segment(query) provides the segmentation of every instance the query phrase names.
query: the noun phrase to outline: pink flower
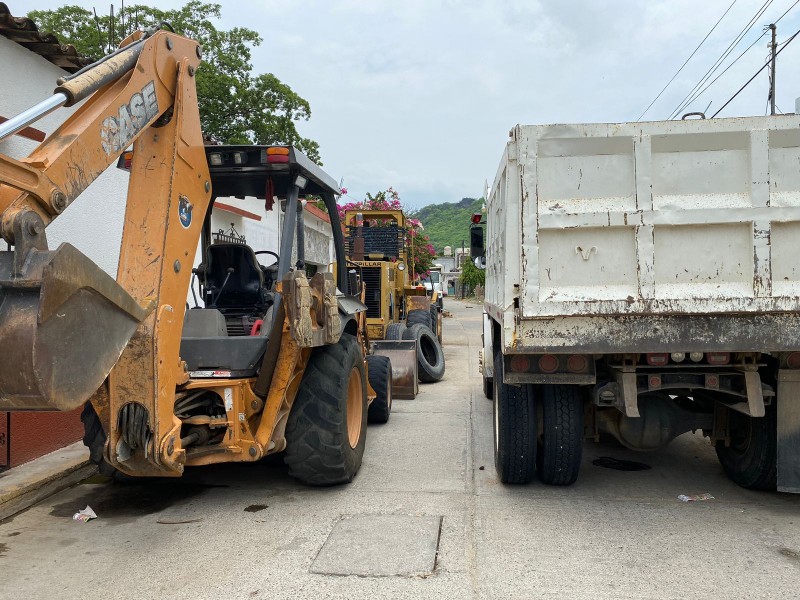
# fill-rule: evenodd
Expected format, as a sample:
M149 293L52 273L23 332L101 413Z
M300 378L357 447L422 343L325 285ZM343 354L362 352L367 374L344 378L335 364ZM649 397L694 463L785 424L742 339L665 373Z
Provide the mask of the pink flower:
M341 195L346 195L348 194L348 190L346 187L342 187L340 191Z

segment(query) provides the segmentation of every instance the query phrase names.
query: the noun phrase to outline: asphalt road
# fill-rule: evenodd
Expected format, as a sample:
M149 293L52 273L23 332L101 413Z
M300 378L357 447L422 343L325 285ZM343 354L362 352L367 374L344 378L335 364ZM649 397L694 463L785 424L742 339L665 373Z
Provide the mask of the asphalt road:
M700 436L684 435L658 454L637 455L613 445L586 444L581 477L571 488L552 488L537 483L515 488L498 483L493 466L491 403L483 397L477 366L481 308L447 299L454 318L445 319L447 374L441 383L424 385L415 401L396 400L389 424L370 427L362 470L351 485L325 489L308 488L291 480L281 464L227 465L192 470L183 479L122 486L96 480L73 487L0 524L0 599L164 598L196 599L303 598L787 598L800 596L800 497L742 490L724 478L712 449ZM650 471L620 472L592 465L598 455L639 460L653 466ZM89 504L100 517L86 524L73 521L70 515ZM678 494L713 493L714 500L683 504Z

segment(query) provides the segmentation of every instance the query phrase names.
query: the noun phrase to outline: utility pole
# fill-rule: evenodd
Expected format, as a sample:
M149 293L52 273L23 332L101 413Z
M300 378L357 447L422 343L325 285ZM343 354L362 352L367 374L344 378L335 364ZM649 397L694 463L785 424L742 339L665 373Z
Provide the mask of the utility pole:
M770 89L769 97L770 101L771 115L776 115L776 97L775 93L776 87L776 52L777 48L776 37L776 24L770 24L769 27L771 30L771 66Z

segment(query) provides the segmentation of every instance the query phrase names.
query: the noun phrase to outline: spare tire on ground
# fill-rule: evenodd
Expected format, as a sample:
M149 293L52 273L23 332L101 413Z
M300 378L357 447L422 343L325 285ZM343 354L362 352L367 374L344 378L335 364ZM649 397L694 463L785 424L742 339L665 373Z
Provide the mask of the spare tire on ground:
M405 323L399 322L397 323L391 323L386 327L385 334L385 339L388 340L398 341L403 339L403 334L407 328Z
M408 312L406 320L406 324L409 329L412 325L421 324L426 326L432 330L431 316L429 310L416 309Z
M417 352L418 374L419 380L426 383L439 381L443 378L445 371L445 358L439 341L434 333L426 326L420 324L416 324L408 328L403 335L404 340L417 340Z
M369 406L368 413L368 421L371 423L385 423L389 420L392 404L392 369L389 357L378 355L368 355L366 358L369 384L376 393L376 397Z

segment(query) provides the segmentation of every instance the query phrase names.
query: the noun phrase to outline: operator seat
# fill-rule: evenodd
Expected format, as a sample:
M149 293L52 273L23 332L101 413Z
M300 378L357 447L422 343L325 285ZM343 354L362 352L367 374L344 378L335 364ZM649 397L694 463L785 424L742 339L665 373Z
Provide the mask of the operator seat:
M207 247L207 264L205 270L205 286L212 294L213 307L218 309L223 313L258 313L263 315L269 303L269 291L265 284L264 274L252 248L245 244L227 243L215 243ZM230 267L233 270L228 277Z

